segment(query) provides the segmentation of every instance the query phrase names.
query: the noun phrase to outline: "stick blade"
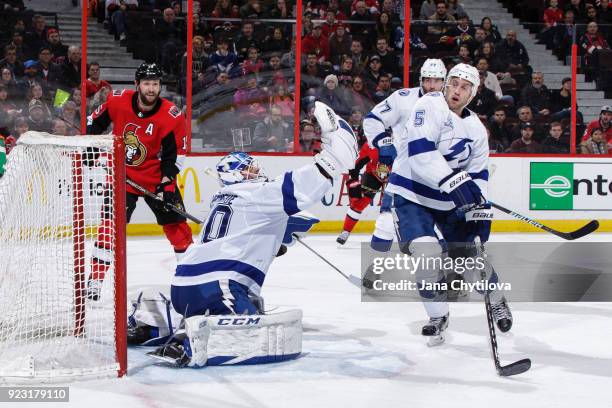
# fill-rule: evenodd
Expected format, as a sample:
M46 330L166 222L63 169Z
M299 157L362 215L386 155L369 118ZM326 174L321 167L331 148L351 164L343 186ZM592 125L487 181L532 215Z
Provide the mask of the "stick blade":
M599 228L599 222L596 220L592 220L592 221L585 225L579 229L570 233L568 233L569 237L570 240L574 240L582 237L591 233L595 231Z
M520 374L525 372L529 370L531 366L531 359L522 359L506 366L502 366L498 367L497 371L500 376L506 377Z

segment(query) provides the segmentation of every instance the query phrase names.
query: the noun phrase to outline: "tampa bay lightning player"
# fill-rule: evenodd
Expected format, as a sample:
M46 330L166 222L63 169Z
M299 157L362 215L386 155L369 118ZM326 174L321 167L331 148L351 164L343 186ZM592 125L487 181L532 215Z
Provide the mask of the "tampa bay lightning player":
M474 245L463 245L462 243L486 242L489 238L492 211L487 201L488 189L488 145L486 129L476 114L465 108L476 94L480 81L478 71L470 65L458 64L451 69L444 84L443 92L429 93L418 100L413 108L411 116L405 127L406 146L398 151L386 191L392 195L401 249L413 256L442 256L442 249L433 227L438 227L443 237L449 244L449 255L473 256ZM448 325L449 309L445 292L428 290L422 284L420 293L430 320L422 329L423 336L439 336ZM512 316L505 300L499 292L492 292L490 296L497 324L502 332L510 330L512 323ZM433 283L442 281L444 274L441 270L417 270L417 281ZM495 281L497 277L494 271L490 271L489 281Z
M398 151L406 149L406 136L403 130L406 123L412 113L416 101L424 95L430 92L441 91L447 72L446 67L441 59L428 59L421 65L419 87L397 90L387 98L375 106L365 117L363 123L364 132L370 145L379 149L379 162L391 168ZM382 251L389 251L395 232L391 210L391 197L386 193L383 197L379 216L376 221L371 243L371 248Z
M213 196L210 212L204 224L198 241L189 248L178 264L171 288L171 301L174 310L185 317L185 332L150 355L180 365L200 366L231 361L229 364L276 361L296 357L301 346L301 315L291 314L265 315L254 299L258 299L268 268L281 247L284 237L292 232L288 230L288 223L295 214L319 201L332 186L332 180L341 176L354 166L357 155L357 140L350 126L323 103L316 102L314 114L322 132L322 151L314 157L313 163L285 173L274 181L269 181L256 159L243 152L231 153L218 162L216 169L223 187ZM208 345L208 339L215 333L222 338ZM300 225L298 229L307 230L311 225ZM297 223L293 217L291 225ZM221 343L225 348L220 352Z

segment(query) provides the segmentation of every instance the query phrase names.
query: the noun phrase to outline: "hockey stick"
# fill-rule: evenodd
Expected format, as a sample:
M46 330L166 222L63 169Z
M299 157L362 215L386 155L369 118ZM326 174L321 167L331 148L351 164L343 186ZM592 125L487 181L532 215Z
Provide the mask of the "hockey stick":
M295 234L291 234L296 240L298 242L304 246L326 263L341 275L348 281L355 286L361 289L362 285L361 279L353 275L348 275L343 272L324 257L317 252L311 247L301 240L299 236Z
M503 212L534 226L535 227L543 230L562 238L566 240L575 240L591 233L597 230L599 226L599 222L597 220L593 220L577 230L570 232L563 232L553 229L542 224L523 215L517 213L491 201L488 203L493 207Z
M129 185L146 196L157 201L162 202L165 209L176 213L194 222L199 224L203 224L203 221L185 211L177 206L171 204L163 201L160 197L141 186L130 179L126 179L127 184Z

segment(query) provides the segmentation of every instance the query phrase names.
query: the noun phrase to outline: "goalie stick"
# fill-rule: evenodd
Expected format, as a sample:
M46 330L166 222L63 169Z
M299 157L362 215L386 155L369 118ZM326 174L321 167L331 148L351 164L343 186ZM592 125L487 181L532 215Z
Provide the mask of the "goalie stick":
M541 229L566 240L574 240L587 235L597 230L599 226L599 222L597 220L593 220L577 230L570 232L562 232L546 226L523 215L517 213L491 201L488 202L493 207L503 212L521 220L537 228Z
M160 197L141 186L130 179L126 179L127 184L131 186L138 191L149 197L162 203L167 210L172 211L196 223L201 224L203 223L203 221L192 215L188 213L179 207L163 201Z

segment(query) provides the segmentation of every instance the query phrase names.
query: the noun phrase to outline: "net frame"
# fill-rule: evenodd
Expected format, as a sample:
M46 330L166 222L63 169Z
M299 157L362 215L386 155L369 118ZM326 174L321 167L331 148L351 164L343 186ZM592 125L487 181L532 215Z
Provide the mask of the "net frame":
M3 369L0 379L0 383L49 382L107 377L114 371L116 376L121 377L127 373L127 343L126 249L125 184L125 156L123 138L119 136L106 135L94 136L58 136L37 132L28 132L19 139L18 145L63 147L75 150L62 155L64 159L69 156L71 164L69 185L67 189L71 191L72 217L67 235L71 236L73 287L73 329L71 333L53 332L50 336L56 338L60 337L69 345L84 341L104 343L107 339L103 340L94 338L97 332L87 333L88 316L94 315L86 306L87 258L86 250L88 231L91 227L87 225L85 210L85 190L84 151L89 148L104 146L111 153L112 161L107 161L105 166L112 166L112 183L103 183L112 197L111 216L114 227L112 231L113 263L112 282L113 294L110 307L94 313L106 313L104 318L108 319L112 312L113 329L114 363L98 367L94 366L63 369L59 367L39 371L32 361L30 370L11 372ZM19 208L20 202L2 203L2 199L8 201L8 194L0 195L0 208L4 205L13 205ZM19 171L19 162L11 166L10 155L6 173ZM6 355L3 342L7 340L3 336L0 340L0 351ZM10 337L7 343L10 347L16 339ZM0 259L0 263L7 261L6 267L10 267L10 260ZM2 193L2 179L0 179L0 193ZM6 268L0 267L0 272L6 272ZM6 277L0 276L0 285ZM22 356L17 355L14 360L18 360ZM104 344L109 350L110 344ZM83 361L90 362L84 356ZM5 233L0 238L7 238Z

